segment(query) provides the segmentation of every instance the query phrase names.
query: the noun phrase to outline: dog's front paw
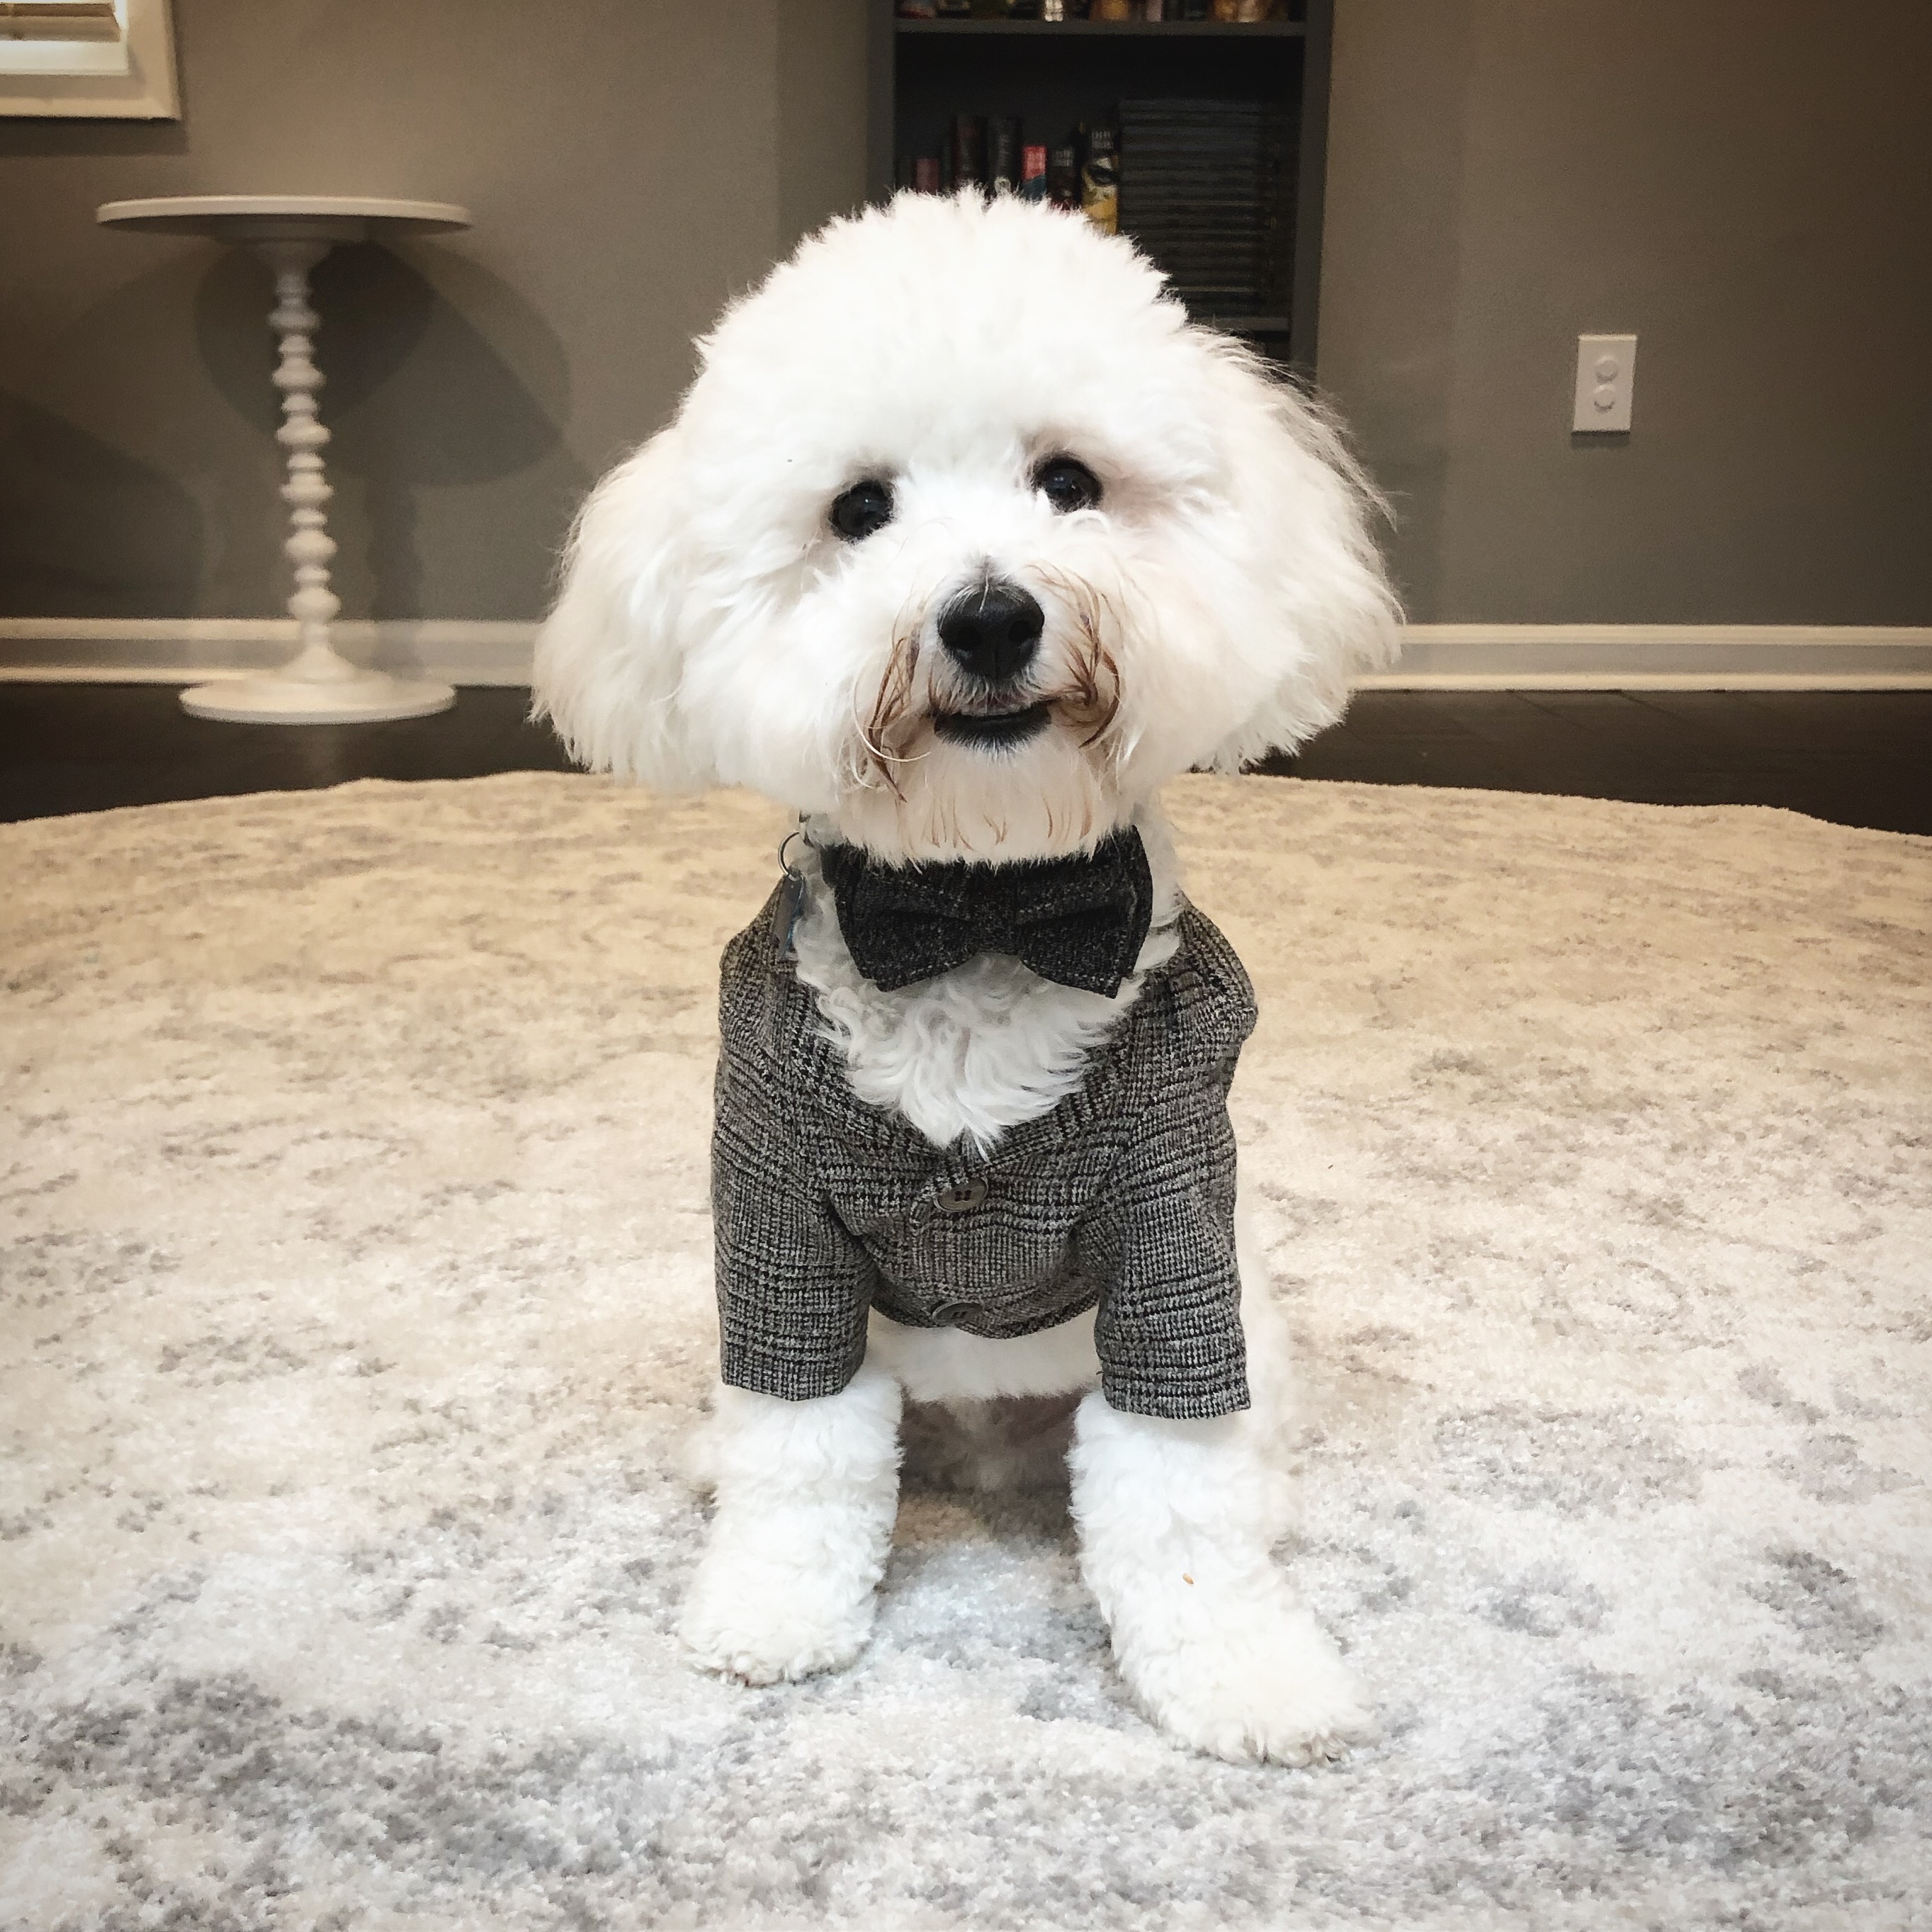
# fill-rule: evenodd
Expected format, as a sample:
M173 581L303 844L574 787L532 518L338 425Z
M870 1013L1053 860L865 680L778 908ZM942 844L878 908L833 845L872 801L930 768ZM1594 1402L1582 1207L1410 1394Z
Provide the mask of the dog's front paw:
M694 1666L754 1685L794 1680L844 1667L854 1659L870 1636L875 1601L871 1586L837 1587L834 1579L778 1570L769 1564L735 1565L713 1552L701 1566L679 1627L679 1635Z
M1202 1752L1234 1762L1268 1762L1298 1766L1328 1763L1346 1757L1350 1746L1372 1742L1379 1733L1372 1713L1331 1642L1304 1612L1290 1609L1264 1618L1241 1619L1226 1630L1181 1636L1171 1647L1123 1659L1124 1675L1156 1721L1173 1737Z

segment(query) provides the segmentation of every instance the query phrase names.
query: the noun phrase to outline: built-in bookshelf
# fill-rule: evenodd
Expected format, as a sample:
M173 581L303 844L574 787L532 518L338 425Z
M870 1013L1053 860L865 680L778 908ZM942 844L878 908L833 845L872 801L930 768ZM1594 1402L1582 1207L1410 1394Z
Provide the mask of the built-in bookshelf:
M1332 0L1302 0L1288 19L1239 24L1192 20L1126 21L898 18L893 0L868 0L868 186L872 199L887 199L908 158L941 153L956 115L1018 116L1027 143L1058 143L1074 126L1122 128L1122 103L1134 106L1120 158L1121 230L1146 242L1165 232L1170 254L1191 228L1188 183L1202 182L1201 233L1227 218L1226 194L1217 218L1212 167L1170 154L1156 196L1152 129L1190 114L1197 124L1214 121L1214 103L1226 104L1230 125L1264 124L1270 162L1244 190L1268 237L1270 266L1251 284L1268 292L1266 302L1210 294L1187 297L1192 311L1312 375L1315 370ZM1136 208L1136 129L1142 130L1142 200Z

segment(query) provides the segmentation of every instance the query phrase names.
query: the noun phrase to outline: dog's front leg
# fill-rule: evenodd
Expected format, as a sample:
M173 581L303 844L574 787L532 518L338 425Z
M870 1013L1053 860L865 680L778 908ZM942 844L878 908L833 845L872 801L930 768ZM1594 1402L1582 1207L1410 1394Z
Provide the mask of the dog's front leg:
M692 1472L715 1492L716 1510L710 1539L680 1622L680 1634L698 1664L755 1684L800 1678L848 1664L866 1642L874 1617L874 1589L885 1567L896 1509L901 1391L897 1380L881 1370L866 1366L842 1392L798 1402L721 1386L716 1414L694 1450Z
M1283 1522L1282 1477L1272 1466L1269 1426L1252 1411L1208 1421L1162 1420L1114 1410L1096 1390L1082 1402L1070 1461L1083 1574L1106 1618L1122 1676L1144 1707L1166 1731L1196 1748L1230 1761L1319 1762L1342 1755L1347 1744L1373 1735L1373 1722L1334 1646L1295 1600L1270 1552Z

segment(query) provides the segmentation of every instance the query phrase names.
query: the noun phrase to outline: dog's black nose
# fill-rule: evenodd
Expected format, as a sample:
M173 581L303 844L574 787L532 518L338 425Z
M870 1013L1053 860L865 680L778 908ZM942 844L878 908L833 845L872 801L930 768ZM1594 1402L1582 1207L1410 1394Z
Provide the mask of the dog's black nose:
M938 623L938 635L945 648L965 670L988 683L1003 684L1015 680L1035 656L1044 628L1044 613L1034 598L1017 584L998 580L986 582L959 598L942 614Z

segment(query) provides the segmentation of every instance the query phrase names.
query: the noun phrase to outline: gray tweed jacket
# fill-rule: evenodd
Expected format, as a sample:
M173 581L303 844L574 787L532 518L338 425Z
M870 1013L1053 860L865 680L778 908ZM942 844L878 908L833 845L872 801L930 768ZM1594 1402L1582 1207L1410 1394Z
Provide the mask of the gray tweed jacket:
M868 1310L914 1327L956 1326L981 1336L1016 1337L1057 1325L1095 1306L1104 1396L1114 1408L1157 1417L1206 1418L1248 1406L1234 1228L1235 1148L1226 1099L1240 1049L1256 1018L1252 989L1237 956L1214 926L1189 906L1180 914L1180 944L1094 1055L1085 1082L1044 1115L1011 1130L987 1155L962 1142L937 1149L902 1117L859 1100L791 961L774 956L777 892L723 955L712 1178L722 1375L726 1383L793 1400L823 1396L844 1388L865 1359Z

